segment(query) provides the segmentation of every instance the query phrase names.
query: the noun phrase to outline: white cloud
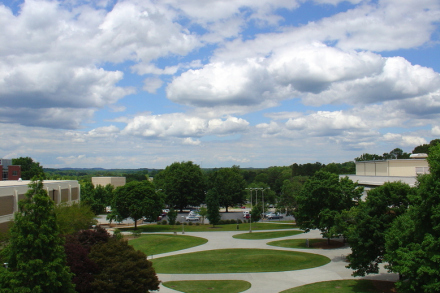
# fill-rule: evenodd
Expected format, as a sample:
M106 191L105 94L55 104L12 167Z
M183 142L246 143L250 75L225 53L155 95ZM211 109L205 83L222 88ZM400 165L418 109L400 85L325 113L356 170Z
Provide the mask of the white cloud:
M440 136L440 127L438 126L433 126L431 131L433 136Z
M249 123L242 119L234 117L228 117L225 119L206 119L180 113L172 113L174 114L154 115L139 115L128 121L123 133L124 134L147 137L200 137L206 135L228 135L233 133L246 131Z
M144 90L150 93L156 93L157 89L158 89L162 86L163 82L161 79L157 78L148 78L144 80L144 84L143 89Z

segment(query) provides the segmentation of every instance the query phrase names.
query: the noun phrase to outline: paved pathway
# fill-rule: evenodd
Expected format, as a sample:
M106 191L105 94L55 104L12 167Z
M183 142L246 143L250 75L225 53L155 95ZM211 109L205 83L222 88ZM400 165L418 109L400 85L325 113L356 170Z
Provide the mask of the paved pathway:
M292 250L320 254L330 258L331 262L323 266L315 268L303 270L276 272L252 273L220 274L158 274L159 279L163 282L169 281L186 280L244 280L251 283L252 287L244 292L248 293L274 293L306 284L330 280L353 279L351 275L352 270L346 268L345 256L350 253L350 248L346 247L342 248L325 250L321 249L293 249L270 246L265 243L283 239L305 239L322 238L318 231L312 231L308 233L274 239L258 240L247 240L231 238L236 234L244 233L247 231L242 231L224 232L185 232L187 235L201 237L208 239L207 243L199 246L183 250L152 256L155 258L179 254L206 250L232 248L256 248L286 250ZM368 279L396 281L399 277L395 274L386 273L382 266L380 274L366 277ZM174 293L179 292L160 285L160 293ZM255 233L264 231L255 231Z

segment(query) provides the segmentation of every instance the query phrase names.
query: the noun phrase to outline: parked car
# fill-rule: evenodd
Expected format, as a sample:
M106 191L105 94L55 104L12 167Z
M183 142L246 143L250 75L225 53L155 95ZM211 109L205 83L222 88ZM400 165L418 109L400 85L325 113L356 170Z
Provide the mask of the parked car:
M282 219L283 217L281 214L277 213L270 213L272 214L268 214L267 217L269 219Z
M243 218L246 218L246 215L249 215L249 211L243 211Z
M199 221L199 217L195 216L187 216L186 219L186 221Z

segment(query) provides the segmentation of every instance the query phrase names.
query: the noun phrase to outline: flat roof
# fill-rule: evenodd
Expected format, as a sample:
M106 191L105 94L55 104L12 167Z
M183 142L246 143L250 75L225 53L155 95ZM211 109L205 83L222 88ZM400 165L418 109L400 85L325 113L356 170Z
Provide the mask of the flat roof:
M6 180L4 181L0 181L0 187L20 186L28 185L30 182L31 184L31 180L24 180L20 181L16 180ZM78 181L76 180L45 180L44 179L43 184L54 183L76 182Z

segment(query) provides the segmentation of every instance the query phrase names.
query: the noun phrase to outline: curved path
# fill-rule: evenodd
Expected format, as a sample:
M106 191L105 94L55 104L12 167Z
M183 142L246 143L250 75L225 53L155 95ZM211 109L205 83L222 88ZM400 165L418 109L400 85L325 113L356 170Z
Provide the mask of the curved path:
M277 240L292 239L306 239L321 238L319 231L315 231L286 237L260 240L245 240L232 238L233 235L249 232L242 230L241 231L225 232L185 232L186 235L201 237L208 239L207 243L199 246L177 251L148 257L149 259L199 251L230 248L260 248L265 249L298 251L318 254L326 256L331 259L331 262L323 266L309 269L292 271L254 273L233 273L211 274L158 274L159 279L163 282L169 281L192 280L243 280L251 283L252 287L244 292L248 293L276 293L294 287L322 281L348 279L355 279L351 276L352 270L344 267L348 264L344 261L346 256L351 252L349 247L334 249L296 249L276 247L267 245L266 243ZM380 274L364 277L368 279L396 281L398 278L397 274L386 273L382 266ZM160 293L174 293L179 292L160 285ZM253 233L263 232L265 231L256 231Z

